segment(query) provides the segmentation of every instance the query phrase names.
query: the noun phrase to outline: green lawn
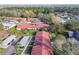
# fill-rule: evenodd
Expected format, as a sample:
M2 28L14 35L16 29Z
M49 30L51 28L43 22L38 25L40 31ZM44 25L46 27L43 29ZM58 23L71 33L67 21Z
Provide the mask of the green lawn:
M2 43L2 39L0 39L0 45Z
M24 48L20 48L20 46L18 42L16 45L16 54L19 55L21 54Z
M22 30L22 32L23 34L29 36L27 35L32 35L39 30Z
M4 28L2 24L0 24L0 30L4 30Z

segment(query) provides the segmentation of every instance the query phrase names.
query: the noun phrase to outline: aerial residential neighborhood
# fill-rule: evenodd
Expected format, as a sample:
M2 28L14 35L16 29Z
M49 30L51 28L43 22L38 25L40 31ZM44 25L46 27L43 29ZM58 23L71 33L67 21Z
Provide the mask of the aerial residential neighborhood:
M0 9L0 55L79 55L79 6L77 5L74 6L70 5L48 5L50 6L44 5L32 5L26 6L28 5L21 6L17 5L3 6L1 5L0 7L3 7L1 8Z

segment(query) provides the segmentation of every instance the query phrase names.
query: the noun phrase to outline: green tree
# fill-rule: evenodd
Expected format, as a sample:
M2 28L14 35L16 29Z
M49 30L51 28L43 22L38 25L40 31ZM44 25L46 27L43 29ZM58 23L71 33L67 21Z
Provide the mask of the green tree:
M77 20L71 19L73 20L69 20L65 23L65 27L70 30L77 31L79 31L79 20Z

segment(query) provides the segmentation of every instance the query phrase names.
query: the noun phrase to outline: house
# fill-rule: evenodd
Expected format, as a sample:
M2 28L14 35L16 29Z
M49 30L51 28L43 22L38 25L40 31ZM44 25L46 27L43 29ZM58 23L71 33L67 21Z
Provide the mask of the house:
M79 46L79 32L69 31L65 33L67 34L65 35L67 39L67 41L74 44L78 44Z
M76 32L71 31L67 32L68 39L69 38L73 38L79 42L79 32Z
M23 23L25 24L18 24L17 26L17 30L21 30L28 29L32 29L33 26L29 25L31 24L27 24Z
M47 32L41 31L43 32L37 32L35 38L34 44L33 45L31 54L34 55L49 55L53 54L52 50L51 43L49 36L49 33Z
M27 23L26 18L24 18L18 17L20 18L15 18L16 20L22 23L26 23L26 21Z
M1 50L0 51L0 55L12 55L16 54L16 47L12 45L10 45L6 48L0 48Z
M30 29L35 29L33 30L43 28L45 27L48 27L48 24L39 24L35 25L23 23L24 24L18 24L17 26L17 30L21 30Z
M16 17L7 17L5 18L12 20L10 19L14 19L18 21L28 21L39 20L39 18L28 18Z
M73 31L69 31L68 34L69 37L72 37L74 33Z
M12 45L8 46L7 50L6 48L3 54L4 55L12 55L16 54L16 47Z
M1 23L4 27L5 30L7 30L15 26L16 26L16 24L20 23L13 17L7 17L5 18L9 20L7 20L3 21L5 20L1 21Z
M13 22L2 22L2 26L3 25L5 30L7 30L17 25Z
M31 24L37 25L38 24L42 24L44 23L39 20L34 20L36 21L32 21Z
M15 19L21 22L29 22L37 20L40 20L37 18L17 18Z
M17 20L13 19L8 21L10 22L8 23L13 23L18 24L19 22Z
M12 35L9 36L2 42L0 47L2 48L6 48L10 45L16 40L16 36Z
M21 48L22 47L25 47L27 43L30 38L30 36L24 36L20 39L19 43Z
M38 19L40 18L28 18L25 20L30 21L40 20Z
M74 31L73 36L79 43L79 32L75 32Z

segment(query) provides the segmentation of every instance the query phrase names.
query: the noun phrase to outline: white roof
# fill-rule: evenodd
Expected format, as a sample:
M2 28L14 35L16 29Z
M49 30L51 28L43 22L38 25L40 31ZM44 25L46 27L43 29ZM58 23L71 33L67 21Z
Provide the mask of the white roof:
M31 36L24 36L19 43L20 43L21 46L25 46L28 41L30 37Z
M20 23L16 20L10 20L10 23Z
M32 24L42 24L44 23L39 20L34 20L36 21L32 21Z
M69 31L68 33L70 37L73 36L74 32L73 31Z
M14 25L14 23L10 23L6 22L7 23L1 23L5 26L10 26Z
M3 41L1 45L3 46L1 47L6 47L8 43L9 43L13 40L14 40L16 36L12 35L10 36Z

